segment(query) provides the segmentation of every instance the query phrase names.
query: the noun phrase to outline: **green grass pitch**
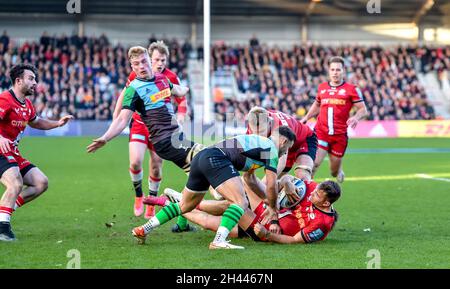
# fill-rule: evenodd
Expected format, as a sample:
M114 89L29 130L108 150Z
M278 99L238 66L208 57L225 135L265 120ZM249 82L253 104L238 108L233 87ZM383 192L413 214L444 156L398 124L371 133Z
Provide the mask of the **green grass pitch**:
M310 245L283 245L253 242L249 239L234 239L233 243L245 246L246 250L230 251L210 251L207 246L214 236L213 232L202 230L196 233L174 234L169 231L173 222L159 228L150 235L146 245L137 245L129 232L133 227L144 223L145 219L134 217L132 211L133 191L128 172L128 151L127 138L123 137L113 141L97 153L88 155L84 150L92 138L25 138L21 144L21 152L44 172L49 178L50 188L43 196L19 209L13 216L12 225L19 241L12 243L0 243L0 268L65 268L70 260L69 249L79 250L81 268L366 268L371 258L367 256L369 250L374 249L380 252L382 268L450 268L450 214L448 208L450 201L450 152L430 153L349 153L345 156L344 165L347 179L343 186L343 196L335 206L340 214L340 219L334 230L324 242ZM450 139L351 139L349 150L367 148L450 148ZM188 178L171 163L164 162L162 189L169 186L180 191ZM324 162L317 176L318 181L328 177L328 162ZM422 178L416 174L427 174L436 179ZM115 223L109 228L105 223ZM148 169L145 165L146 177Z

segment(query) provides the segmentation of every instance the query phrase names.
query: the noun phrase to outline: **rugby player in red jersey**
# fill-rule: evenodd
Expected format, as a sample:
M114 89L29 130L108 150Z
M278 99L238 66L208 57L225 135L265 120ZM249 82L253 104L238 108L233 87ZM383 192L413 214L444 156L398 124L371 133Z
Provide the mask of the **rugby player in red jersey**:
M37 84L36 80L37 74L37 70L34 66L26 64L19 64L11 68L10 75L12 84L12 88L0 94L0 180L6 189L0 201L0 241L12 241L16 240L15 236L11 229L10 221L11 215L15 209L35 199L48 189L48 179L43 172L26 159L21 156L18 147L19 142L24 131L27 125L39 130L48 130L59 127L64 125L74 117L69 115L63 117L57 121L48 120L38 117L31 102L27 97L34 94Z
M150 154L149 163L149 176L148 180L149 190L149 195L157 196L162 178L162 160L156 153L152 144L149 140L149 133L145 124L139 114L136 111L133 115L130 125L129 150L130 166L129 170L135 191L134 212L135 216L140 216L144 210L142 186L143 173L142 166L144 159L147 148ZM152 71L155 73L160 73L167 77L172 84L179 85L179 80L176 74L166 67L169 54L169 49L161 40L150 44L148 49L152 64ZM182 124L186 116L186 98L183 96L174 98L175 101L178 105L177 121ZM180 217L178 223L173 227L174 232L188 231L194 228L189 226L184 218ZM114 119L118 116L122 108L122 104L125 87L117 100L114 112ZM128 77L126 87L134 80L139 72L137 67L131 63L132 71ZM147 204L144 217L148 219L155 215L154 207Z
M337 220L338 216L337 212L333 208L332 204L338 200L341 194L341 190L338 184L332 181L325 181L319 184L312 181L304 181L306 190L304 196L298 204L289 209L282 209L278 214L278 220L274 220L266 225L261 224L263 219L262 214L267 206L262 198L257 195L254 191L247 186L245 188L251 209L246 210L239 222L239 228L235 227L230 233L229 237L241 237L248 236L257 241L266 241L280 243L309 243L324 240L332 230ZM198 224L204 228L212 231L216 231L220 224L220 216L229 206L229 201L217 201L209 200L200 202L196 209L183 215L191 221ZM154 204L164 206L169 205L171 201L178 202L181 198L181 194L170 189L166 189L164 194L169 197L148 198L145 202L150 202ZM279 181L278 188L286 191L292 191L296 189L294 183L297 179L290 175L284 175Z
M257 134L268 138L274 130L280 126L285 125L292 129L296 135L296 141L293 146L289 149L288 154L280 158L278 170L278 174L282 175L290 171L295 164L295 176L301 179L310 180L311 176L317 149L317 137L313 130L306 125L302 123L294 117L279 111L273 110L267 110L261 107L255 107L250 110L247 116L248 121L247 134Z
M309 119L318 115L315 131L318 139L318 149L314 165L313 174L316 172L327 154L329 155L331 176L336 177L341 184L344 180L344 172L342 168L342 159L345 153L348 143L347 130L349 126L354 129L360 120L368 114L361 91L354 85L344 82L344 60L340 57L332 57L329 61L329 66L328 70L330 82L325 82L319 85L316 98L310 109L301 122L306 124ZM355 114L350 118L350 112L353 106L356 110Z

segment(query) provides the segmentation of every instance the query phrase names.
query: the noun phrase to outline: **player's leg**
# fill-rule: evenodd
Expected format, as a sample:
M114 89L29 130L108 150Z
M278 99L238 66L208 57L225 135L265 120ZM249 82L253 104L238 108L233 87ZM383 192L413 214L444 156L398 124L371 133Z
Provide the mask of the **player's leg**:
M193 142L186 138L185 133L176 133L170 138L160 141L154 145L155 152L164 160L169 160L182 169L183 169L188 175L191 169L191 162L196 154L203 149L203 145ZM189 226L186 219L182 216L180 216L177 221L177 223L171 228L172 232L177 233L183 232L196 231L195 227Z
M147 149L147 145L145 143L138 141L134 141L131 137L129 144L129 158L130 166L129 170L132 183L135 191L135 195L134 212L135 216L140 216L144 211L143 198L142 183L143 175L143 171L142 166L145 155Z
M148 180L149 186L149 196L157 197L158 193L162 179L162 164L163 160L153 151L153 147L150 142L149 149L150 156L149 161L149 176ZM155 207L147 204L144 217L148 219L154 216L155 212Z
M306 139L307 151L301 152L297 157L295 164L296 164L295 171L295 177L306 180L311 180L314 166L314 162L316 157L317 149L318 146L316 134L314 133Z
M6 189L0 201L0 241L14 241L15 239L14 233L12 232L10 222L11 216L14 210L15 203L18 197L22 190L23 186L23 181L20 172L19 168L16 163L15 165L1 162L1 166L2 171L0 182L4 185Z
M322 148L320 146L317 151L314 163L314 165L312 173L312 177L314 177L314 176L318 170L325 157L327 156L328 152Z
M339 135L333 137L333 140L330 146L330 152L329 156L330 160L330 171L331 175L337 179L338 183L343 183L345 176L342 163L343 161L343 157L345 153L348 143L348 139L347 135Z
M342 163L342 158L340 157L338 157L332 154L329 155L330 161L330 172L332 176L337 178L340 174L343 174Z
M231 245L227 243L226 239L232 230L239 222L245 211L248 207L248 203L245 194L244 185L240 176L235 176L218 185L220 186L215 187L216 191L221 194L224 198L230 202L230 205L222 216L220 226L218 227L216 235L214 239L210 244L210 249L243 249L243 247ZM225 174L229 173L224 170L228 170L231 168L227 167L223 169Z
M303 154L299 155L296 161L296 164L294 172L296 177L300 179L307 180L311 180L312 176L312 173L314 165L314 160L307 154Z
M200 203L204 196L206 192L206 190L202 192L195 192L185 188L182 194L182 200L178 203L171 203L167 206L163 207L159 212L146 223L142 226L137 227L132 230L132 233L138 240L141 243L145 242L146 235L156 228L166 223L172 219L183 214L188 212L192 210Z
M19 207L26 203L27 203L35 199L45 192L48 188L48 179L46 175L38 168L32 165L31 165L21 170L23 177L23 184L26 186L21 193L18 198L16 202L16 207Z
M144 242L147 234L149 233L155 228L182 214L194 209L202 200L210 185L207 178L204 175L203 169L209 167L208 153L203 158L200 153L192 162L191 171L185 188L183 191L182 197L180 202L171 203L163 208L145 224L142 226L137 227L132 230L132 234L138 239L140 243Z

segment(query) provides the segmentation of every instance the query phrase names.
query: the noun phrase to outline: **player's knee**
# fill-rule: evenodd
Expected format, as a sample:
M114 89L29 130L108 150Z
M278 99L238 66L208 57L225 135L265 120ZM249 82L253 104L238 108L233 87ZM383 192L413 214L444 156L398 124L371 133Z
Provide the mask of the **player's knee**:
M8 188L10 192L11 193L15 195L19 195L22 192L23 188L23 183L21 179L16 179L7 186L7 190Z
M137 160L134 160L130 162L130 169L134 171L138 171L142 169L142 162Z
M240 207L244 210L249 206L248 202L246 198L242 196L243 197L241 197L234 202L234 204L238 205Z
M38 181L36 184L37 190L39 193L43 193L44 192L48 189L49 183L48 178L46 176L42 176Z
M295 171L295 176L300 179L305 180L310 180L311 178L312 170L308 170L300 168L296 170Z
M195 209L196 205L194 202L181 202L179 203L181 214L184 214L190 212L194 209Z

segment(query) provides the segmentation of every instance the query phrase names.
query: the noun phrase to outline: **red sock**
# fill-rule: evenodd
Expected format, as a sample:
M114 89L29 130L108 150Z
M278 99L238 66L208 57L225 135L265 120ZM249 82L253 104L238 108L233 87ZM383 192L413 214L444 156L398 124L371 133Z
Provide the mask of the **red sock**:
M14 208L17 209L19 207L23 206L25 202L23 198L19 195L15 203L16 207Z

